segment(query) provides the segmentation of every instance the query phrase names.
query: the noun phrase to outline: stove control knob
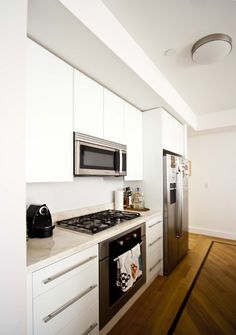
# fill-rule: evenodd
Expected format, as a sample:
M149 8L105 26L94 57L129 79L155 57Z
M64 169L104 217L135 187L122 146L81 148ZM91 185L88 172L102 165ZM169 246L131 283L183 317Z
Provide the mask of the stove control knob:
M122 240L118 240L117 243L121 246L125 245L124 244L124 241Z
M139 237L138 236L137 233L134 233L133 236L135 238Z

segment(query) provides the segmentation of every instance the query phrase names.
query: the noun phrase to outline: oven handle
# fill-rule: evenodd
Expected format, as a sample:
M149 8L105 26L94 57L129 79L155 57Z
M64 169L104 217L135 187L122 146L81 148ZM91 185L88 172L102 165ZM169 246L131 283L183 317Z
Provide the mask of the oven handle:
M114 262L118 261L119 257L117 257L113 259ZM140 247L143 243L143 241L139 243L140 245Z

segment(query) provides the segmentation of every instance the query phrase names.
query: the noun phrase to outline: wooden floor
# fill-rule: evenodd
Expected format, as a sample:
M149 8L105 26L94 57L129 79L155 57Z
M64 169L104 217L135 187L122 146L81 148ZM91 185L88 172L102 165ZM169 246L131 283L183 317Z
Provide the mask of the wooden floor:
M209 249L212 242L212 238L200 235L192 234L191 233L189 242L190 248L188 254L169 276L162 277L158 277L130 309L109 333L109 335L149 335L153 334L158 335L166 335L168 332L184 300L189 291L194 280L201 267L203 261ZM181 320L182 324L178 324L176 330L176 334L195 334L188 332L182 332L184 325ZM233 243L229 241L224 241L227 243ZM210 333L214 335L219 333Z
M236 245L232 245L216 242L214 242L210 251L195 283L175 329L174 334L181 335L189 334L194 335L209 334L236 335Z

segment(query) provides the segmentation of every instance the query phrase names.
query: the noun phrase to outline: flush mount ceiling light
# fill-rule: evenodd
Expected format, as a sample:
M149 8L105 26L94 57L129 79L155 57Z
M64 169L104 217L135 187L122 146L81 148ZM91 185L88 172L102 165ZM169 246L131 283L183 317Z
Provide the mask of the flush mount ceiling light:
M193 61L198 64L208 64L220 61L222 59L228 55L231 51L232 47L232 38L228 35L220 33L215 33L217 34L212 34L204 37L197 41L193 46L191 52Z

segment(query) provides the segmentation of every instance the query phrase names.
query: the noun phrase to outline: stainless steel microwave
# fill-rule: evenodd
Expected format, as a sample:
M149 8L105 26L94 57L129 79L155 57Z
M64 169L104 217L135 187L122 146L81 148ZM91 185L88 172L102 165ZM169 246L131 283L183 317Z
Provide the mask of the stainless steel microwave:
M74 175L77 176L124 176L127 174L126 170L127 154L125 145L109 141L99 138L76 132L74 132Z

